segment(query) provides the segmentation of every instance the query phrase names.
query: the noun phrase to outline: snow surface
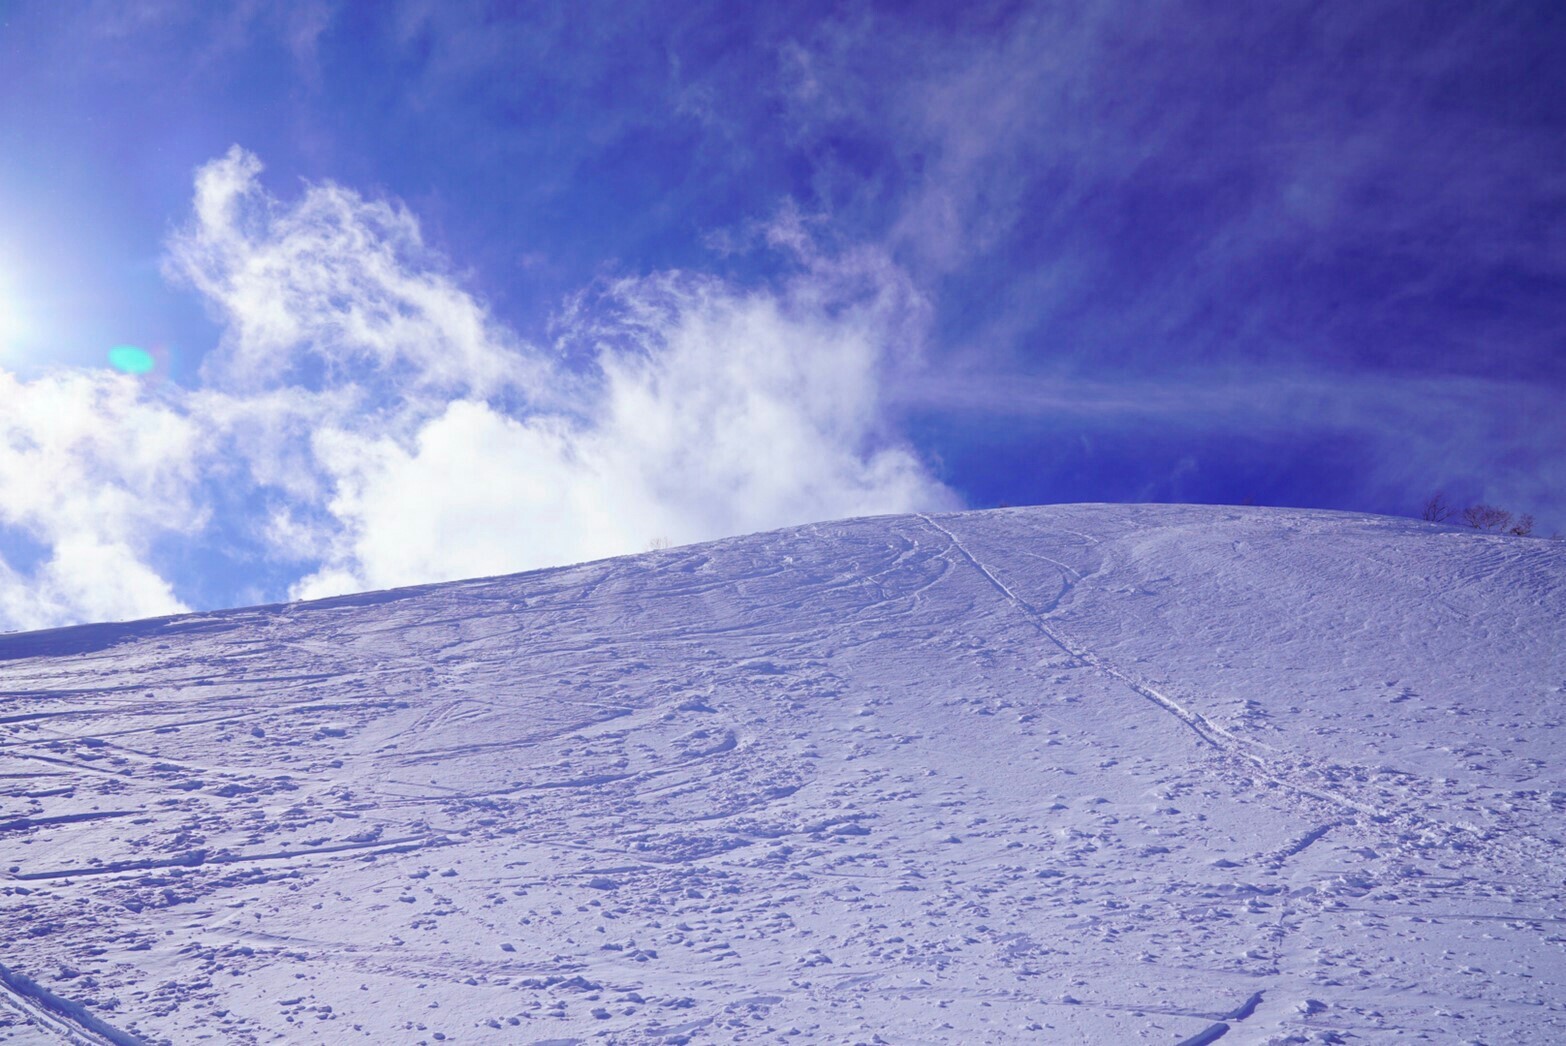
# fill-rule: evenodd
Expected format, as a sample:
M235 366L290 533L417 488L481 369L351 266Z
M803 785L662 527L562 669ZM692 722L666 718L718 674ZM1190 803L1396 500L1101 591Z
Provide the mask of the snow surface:
M1077 506L823 524L537 573L298 604L0 637L0 1040L88 1042L1184 1042L1402 1041L1536 1043L1566 1042L1566 773L1566 546L1383 518L1267 509Z

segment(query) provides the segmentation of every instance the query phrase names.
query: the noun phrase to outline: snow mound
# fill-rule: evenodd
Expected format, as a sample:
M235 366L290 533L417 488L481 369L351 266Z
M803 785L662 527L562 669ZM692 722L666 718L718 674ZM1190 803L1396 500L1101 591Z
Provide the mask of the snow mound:
M544 572L282 606L0 637L0 1042L227 1042L1214 1042L1377 1041L1399 1035L1457 1042L1551 1043L1566 1040L1566 772L1566 545L1328 512L1157 506L1074 506L827 523Z

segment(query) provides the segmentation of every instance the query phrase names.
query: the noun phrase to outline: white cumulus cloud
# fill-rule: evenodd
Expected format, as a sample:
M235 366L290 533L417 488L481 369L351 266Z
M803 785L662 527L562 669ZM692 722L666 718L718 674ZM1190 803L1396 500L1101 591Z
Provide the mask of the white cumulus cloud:
M811 273L806 285L776 294L740 294L713 280L667 276L618 284L611 295L623 319L596 327L595 381L576 412L513 416L472 398L450 401L405 437L337 427L315 437L316 460L334 482L329 511L340 530L333 556L298 588L305 595L497 572L637 551L660 538L680 543L812 520L955 505L955 498L933 479L911 452L879 431L878 373L885 350L880 332L896 325L879 300L831 314L816 296L822 276Z
M793 277L758 289L681 271L657 273L594 287L561 308L549 347L530 344L497 320L423 243L416 218L398 203L368 199L335 183L308 185L290 202L262 187L260 161L237 147L198 171L192 217L169 241L168 274L204 295L223 330L194 389L163 385L156 396L127 376L62 371L26 384L0 371L0 521L39 549L32 563L0 562L0 627L27 627L183 610L177 583L154 569L155 550L172 539L215 541L206 525L213 512L246 512L245 518L215 520L224 535L243 534L273 562L297 572L288 594L301 597L514 571L642 550L655 540L680 543L828 518L957 506L957 499L887 426L881 396L887 376L914 356L929 309L897 267L873 249L822 255L793 220L777 223L772 241L797 261ZM250 591L237 561L231 590Z
M36 562L22 569L0 558L0 626L16 628L44 627L69 621L149 616L186 610L168 582L145 563L150 548L160 539L199 532L206 516L193 491L201 445L199 424L176 404L149 400L133 378L105 373L60 372L25 382L0 370L0 524L25 537L36 552Z

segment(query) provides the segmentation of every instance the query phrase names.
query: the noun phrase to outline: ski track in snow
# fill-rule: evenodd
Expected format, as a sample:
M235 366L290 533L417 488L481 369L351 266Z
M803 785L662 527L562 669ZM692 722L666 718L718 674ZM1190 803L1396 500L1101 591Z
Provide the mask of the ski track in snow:
M1161 506L1066 506L829 523L531 574L151 621L0 637L0 1042L850 1042L1271 1043L1404 1040L1547 1043L1566 1040L1562 732L1566 717L1566 548L1353 514Z

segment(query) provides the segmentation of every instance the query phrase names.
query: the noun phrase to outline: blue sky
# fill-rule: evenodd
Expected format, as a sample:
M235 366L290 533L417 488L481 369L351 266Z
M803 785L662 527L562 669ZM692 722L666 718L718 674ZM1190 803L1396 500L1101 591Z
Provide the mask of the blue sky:
M1558 4L1329 3L643 4L0 2L0 627L40 627L518 570L841 515L1047 502L1164 501L1277 504L1412 514L1432 490L1534 513L1544 529L1566 530L1566 224L1566 14ZM149 374L115 371L109 352L129 344L152 354Z

